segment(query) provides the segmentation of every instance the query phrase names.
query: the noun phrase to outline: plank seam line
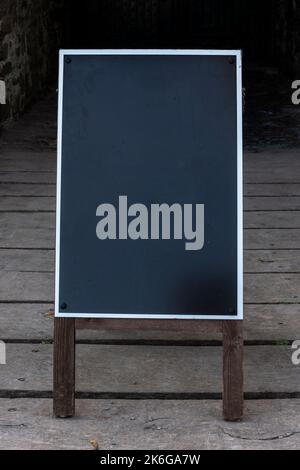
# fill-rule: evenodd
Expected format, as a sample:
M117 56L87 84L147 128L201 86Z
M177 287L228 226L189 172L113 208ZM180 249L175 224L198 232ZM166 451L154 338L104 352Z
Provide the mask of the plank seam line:
M53 306L54 300L17 300L11 299L13 300L7 300L3 299L1 300L0 301L0 305L17 304L17 305L21 304L25 305L27 304L32 305L39 304L43 305L44 304L52 304ZM286 302L282 301L280 302L245 302L244 305L247 306L281 306L296 305L300 305L300 302ZM259 274L263 274L265 273L261 273Z
M299 199L300 201L300 195L275 195L277 196L269 195L261 195L257 194L259 195L244 195L244 199L252 199L250 200L257 199ZM17 194L13 195L11 194L7 194L9 195L3 195L1 196L8 197L13 197L17 198L28 197L42 198L44 197L55 198L55 195L51 194L51 195L36 194L36 195ZM285 209L271 209L268 211L285 211ZM253 209L247 210L246 208L246 211L253 211ZM41 187L44 183L40 183ZM256 209L259 210L265 210L263 209ZM298 209L293 209L296 210L300 210ZM28 184L32 184L34 183L30 183Z
M53 304L54 302L54 300L0 300L0 305L3 304L3 305L16 304L34 304L32 305L39 304Z
M85 392L79 391L74 394L77 399L98 399L109 400L113 399L128 400L166 400L183 401L222 400L222 394L218 392L183 393L149 392L131 392ZM0 398L5 399L18 399L22 398L33 399L53 399L53 392L49 390L42 391L30 390L16 390L6 389L4 390L0 390ZM249 401L268 400L275 400L300 399L300 392L246 392L244 395L245 400Z
M300 274L300 271L287 271L289 272L283 271L261 271L257 272L251 271L244 271L244 274L249 275L261 275L265 274L270 275L274 274L275 275L295 275ZM269 263L266 260L265 264ZM12 271L15 272L22 272L20 271Z
M39 247L38 248L32 247L27 248L25 247L0 247L0 250L21 251L55 251L55 248L51 248L45 247L47 248Z
M280 302L244 302L244 305L249 306L269 306L267 305L273 306L280 305L284 306L291 305L300 305L300 302L286 302L282 301Z
M53 247L18 247L0 246L0 250L13 250L34 251L55 251L55 248ZM266 251L264 252L281 251L300 251L300 248L296 248L292 247L288 248L281 248L273 247L271 248L268 247L264 248L249 248L244 249L244 252L259 252Z
M300 212L300 210L298 209L246 209L245 208L244 213L285 213L289 212L292 213L296 213Z
M300 185L300 182L244 182L245 187L246 186L253 185Z
M278 186L287 185L300 185L300 182L294 182L296 181L288 182L254 182L248 182L250 181L243 183L246 185L280 185Z
M300 274L300 271L244 271L244 275L296 275ZM42 274L54 274L56 270L37 270L39 269L33 270L11 269L0 269L0 272L14 273L29 274L35 274L33 273ZM6 251L4 250L0 248L0 251ZM266 261L265 264L268 264L268 261ZM23 251L21 250L15 250L18 251Z
M14 300L16 299L9 300L1 299L0 301L0 305L21 304L25 305L27 304L31 305L40 304L53 304L55 300ZM286 302L280 301L282 302L245 302L244 305L247 306L283 306L296 305L300 305L300 302ZM265 273L260 273L263 274Z
M300 248L293 248L289 249L283 248L270 248L266 249L260 248L251 249L249 248L245 248L244 251L254 251L261 252L262 254L267 251L271 251L275 252L280 251L299 251L300 249Z
M32 185L49 186L56 186L56 183L44 182L37 182L19 181L0 181L0 185Z
M14 213L16 214L31 213L35 214L40 213L55 213L55 211L53 210L0 210L0 213Z
M12 174L56 174L56 171L50 170L49 171L45 170L4 170L6 169L2 170L1 168L0 173L0 178L1 176L1 175Z
M205 348L216 347L222 347L223 343L222 340L147 340L104 340L83 340L76 340L76 345L115 346L140 346L163 347L201 347ZM266 346L271 347L288 347L293 344L294 340L244 340L244 346L249 347L262 347ZM46 339L3 339L1 338L4 343L14 345L39 345L44 346L53 344L53 340L45 338Z

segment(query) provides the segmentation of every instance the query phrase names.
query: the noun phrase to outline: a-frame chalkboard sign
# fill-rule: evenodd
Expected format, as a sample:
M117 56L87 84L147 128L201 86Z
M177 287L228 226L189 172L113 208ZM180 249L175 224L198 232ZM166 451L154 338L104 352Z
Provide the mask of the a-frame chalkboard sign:
M242 139L242 104L241 51L111 50L60 51L57 206L56 283L54 354L54 414L60 417L73 416L75 392L75 328L129 329L171 329L198 330L223 329L223 397L225 418L231 420L241 419L243 411L243 308Z

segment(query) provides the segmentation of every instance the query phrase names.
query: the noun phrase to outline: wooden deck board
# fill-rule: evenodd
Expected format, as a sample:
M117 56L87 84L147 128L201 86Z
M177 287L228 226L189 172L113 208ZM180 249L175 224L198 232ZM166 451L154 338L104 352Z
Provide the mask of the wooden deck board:
M178 393L220 393L222 388L222 347L144 346L92 345L78 344L76 350L76 369L77 391L86 392L129 393L163 393L167 394ZM290 346L246 346L245 351L245 393L289 393L300 392L300 378L298 368L293 365L291 359L292 350ZM0 390L28 390L45 391L52 390L52 345L44 344L7 344L7 362L9 366L2 369L1 382Z
M272 250L276 249L285 250L300 250L300 229L254 229L250 230L244 230L245 250Z
M245 405L246 421L239 423L226 423L222 420L221 401L210 401L112 400L77 400L77 409L78 419L74 420L52 420L52 400L24 399L0 399L2 430L0 444L0 449L17 450L44 450L48 449L71 450L94 450L90 441L97 440L100 450L129 450L134 449L165 450L207 450L211 449L226 450L283 450L290 449L298 450L300 446L300 400L284 400L246 401Z
M287 184L253 184L249 183L244 185L244 196L257 197L300 197L300 184L291 184L293 183Z
M40 185L28 185L27 190L25 185L14 184L14 185L0 186L1 191L0 194L0 211L22 211L26 210L55 211L55 196L53 186L45 186L44 191L45 195L34 194L34 187L36 192ZM247 212L252 212L255 214L262 212L270 217L277 218L273 213L279 214L283 212L287 212L287 217L294 218L296 219L299 227L300 211L300 197L280 197L244 197L245 218L246 226L247 228ZM7 194L22 185L24 195ZM47 195L50 193L49 188L51 188L51 193L53 194Z
M300 304L282 305L245 305L245 340L255 343L267 341L278 342L295 340L299 329ZM9 341L46 341L53 338L53 304L38 304L18 303L0 304L0 337ZM202 333L201 328L193 332L172 331L168 332L152 331L120 331L78 330L77 339L83 341L161 341L173 342L178 341L222 341L221 333L212 330L208 335L205 329Z
M9 183L36 184L52 185L56 184L56 173L47 171L42 172L38 171L31 171L25 172L19 171L9 172L5 171L1 171L1 166L0 168L0 179L1 183Z
M50 185L36 184L9 183L1 184L0 180L0 197L12 197L10 196L19 197L55 197L56 193L56 187L54 184Z
M257 304L300 303L300 293L299 289L300 281L300 273L251 273L244 276L245 287L244 298L245 303L250 304L252 303ZM0 302L10 301L23 302L32 302L36 301L50 303L54 298L54 274L46 272L29 272L3 271L0 271Z
M249 393L300 393L299 370L291 362L291 347L283 344L295 340L300 329L300 160L298 152L245 154L245 196L244 200L245 244L245 342L253 345L245 347L245 391ZM18 391L47 392L52 389L52 344L46 344L53 336L53 326L56 156L53 152L23 152L19 150L0 154L0 337L7 340L8 365L4 368L0 392ZM221 334L217 332L196 331L192 333L177 331L82 331L77 332L77 386L78 391L117 393L221 393L221 346L202 346L207 341L221 341ZM280 448L287 444L291 447L299 444L298 424L299 400L285 400L283 405L278 400L247 402L246 409L249 421L236 427L214 428L221 420L221 403L201 400L197 402L117 401L120 416L113 412L109 429L118 429L121 418L136 411L138 420L128 420L130 425L141 422L145 407L153 413L159 405L163 414L172 409L173 417L165 432L165 441L157 438L157 427L143 423L134 431L124 425L126 433L136 432L145 437L145 427L153 433L152 445L172 448L174 435L184 447L183 418L191 430L195 419L210 421L212 441L203 441L206 448L218 441L218 447L251 448ZM50 417L49 400L28 400L19 401L18 419L37 423L23 433L22 439L25 448L70 447L69 443L40 439L38 431L48 433L49 419L54 426L60 425ZM103 417L101 406L111 407L110 401L80 401L77 412ZM90 429L92 418L82 418L79 430ZM97 418L94 434L101 431L108 421ZM74 448L91 446L74 435ZM117 436L105 428L105 438L111 444ZM18 427L11 426L12 432L20 440ZM287 421L278 420L274 413L281 413ZM263 438L257 435L257 425L261 426ZM8 422L14 419L14 412L8 412ZM119 447L126 448L126 442L120 438ZM0 448L4 441L0 426ZM191 341L200 342L197 347L191 345ZM0 399L0 406L8 400ZM284 437L273 440L277 434Z
M245 198L264 199L269 197L277 199L281 197L285 198L289 198L290 202L293 197L298 198L300 197L300 184L244 184L244 192ZM38 183L34 184L10 183L6 183L2 184L0 180L0 196L34 196L38 197L45 196L54 197L56 194L56 189L55 184L50 185L46 185ZM289 206L288 210L292 210L292 206Z
M48 213L34 212L29 215L26 213L9 213L0 213L0 248L23 248L46 249L54 249L55 245L55 213ZM245 249L255 249L259 250L278 249L300 249L300 230L297 218L293 212L288 214L284 213L270 213L271 215L266 218L264 214L257 214L257 216L253 213L246 214L246 224L248 219L249 228L245 228L244 233L245 245ZM259 224L263 226L260 228L255 228Z
M249 273L300 273L300 251L296 250L257 250L253 251L245 251L244 258L244 272ZM52 250L46 250L0 249L0 271L25 272L54 272L55 264L55 252Z
M265 198L261 197L256 198L246 197L244 198L245 218L245 228L249 227L249 223L248 220L249 216L248 212L254 213L254 218L263 213L260 217L266 217L270 220L276 221L278 218L283 217L285 221L291 219L289 223L293 223L292 227L295 226L299 227L300 217L300 198L296 197L269 197ZM54 211L56 206L56 200L55 196L41 196L35 195L31 196L27 194L26 187L24 190L24 195L17 196L5 194L2 187L3 196L0 192L0 212L19 211ZM261 225L256 221L256 227ZM29 191L32 186L29 184ZM20 185L12 185L16 186Z
M2 196L0 200L0 212L12 212L10 211L19 212L29 211L42 212L55 212L56 202L54 197L22 197Z
M34 136L51 133L53 146L54 128L40 122L36 113L35 123L25 117L10 131L19 142L9 151L0 150L0 339L7 339L7 366L2 368L0 394L9 396L10 392L27 391L34 397L52 390L52 344L46 344L53 336L53 317L55 224L56 156L54 151L24 151L22 141L25 131L34 149ZM300 400L246 401L245 423L227 424L222 421L221 401L119 400L77 400L77 426L73 421L52 420L52 401L40 399L12 400L1 398L0 449L34 448L91 449L90 439L96 439L102 448L131 448L134 441L135 448L172 449L196 448L273 449L300 448ZM244 158L245 282L245 376L245 391L255 393L300 393L299 369L291 363L291 346L285 344L300 337L300 151L272 151L257 153L247 153ZM208 341L222 341L218 331L208 333L200 330L195 332L171 331L78 331L77 366L78 390L90 392L153 393L219 393L221 389L221 346L203 345ZM200 344L191 346L191 341Z

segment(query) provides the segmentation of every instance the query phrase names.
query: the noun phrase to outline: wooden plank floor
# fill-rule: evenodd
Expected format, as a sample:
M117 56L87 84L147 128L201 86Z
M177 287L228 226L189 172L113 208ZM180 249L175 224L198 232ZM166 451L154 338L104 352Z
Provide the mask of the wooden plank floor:
M49 97L5 133L0 144L0 338L7 343L7 366L1 366L0 403L0 449L34 448L91 449L90 440L96 439L104 449L149 448L171 449L198 448L269 449L300 448L300 368L291 363L291 343L300 337L300 150L275 150L245 155L245 348L245 374L246 414L244 423L227 424L222 421L221 404L221 335L217 332L208 335L200 332L161 331L79 331L77 335L77 410L76 427L70 421L54 420L51 415L53 302L54 294L54 260L56 155L55 150L55 98Z

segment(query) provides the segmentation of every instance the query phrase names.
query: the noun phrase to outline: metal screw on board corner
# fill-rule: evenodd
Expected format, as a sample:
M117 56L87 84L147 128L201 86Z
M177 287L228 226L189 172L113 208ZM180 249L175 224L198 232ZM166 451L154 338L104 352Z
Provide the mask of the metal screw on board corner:
M72 59L68 57L65 59L65 61L68 65L69 64L72 62Z
M67 304L63 302L60 306L61 310L66 310L67 308Z
M231 307L228 309L228 313L230 314L234 314L235 312L235 308Z
M233 65L235 63L235 59L232 57L230 57L228 61L229 63L229 64Z

